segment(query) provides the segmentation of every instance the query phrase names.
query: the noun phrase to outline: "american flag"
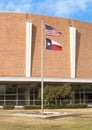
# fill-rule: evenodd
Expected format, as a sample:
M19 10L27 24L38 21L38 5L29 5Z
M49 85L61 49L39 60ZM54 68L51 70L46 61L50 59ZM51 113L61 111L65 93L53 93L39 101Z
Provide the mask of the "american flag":
M62 33L58 30L55 28L51 26L49 26L45 24L46 35L49 36L61 36Z

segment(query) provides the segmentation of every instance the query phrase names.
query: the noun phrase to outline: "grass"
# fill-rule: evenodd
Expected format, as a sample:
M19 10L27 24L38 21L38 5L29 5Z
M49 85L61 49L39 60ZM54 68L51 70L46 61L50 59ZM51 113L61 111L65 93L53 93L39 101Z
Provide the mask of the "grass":
M31 110L0 110L0 130L92 130L92 108L88 108L86 109L69 109L53 110L47 110L50 111L67 112L70 112L75 114L74 116L62 117L54 119L42 119L27 117L20 117L8 116L5 114L16 113L25 113L25 112L29 113L34 112L34 111L39 112L39 110L33 110L35 111Z

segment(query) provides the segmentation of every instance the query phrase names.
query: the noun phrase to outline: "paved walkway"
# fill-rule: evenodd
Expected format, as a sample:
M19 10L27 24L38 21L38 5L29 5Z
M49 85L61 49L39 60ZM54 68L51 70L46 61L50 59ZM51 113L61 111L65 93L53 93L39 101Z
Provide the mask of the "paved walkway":
M30 113L19 113L9 114L6 115L10 116L19 116L26 117L39 118L45 118L43 119L49 118L53 118L62 117L69 116L73 115L73 114L66 112L63 113L59 112L43 112L43 114L38 113L40 114Z

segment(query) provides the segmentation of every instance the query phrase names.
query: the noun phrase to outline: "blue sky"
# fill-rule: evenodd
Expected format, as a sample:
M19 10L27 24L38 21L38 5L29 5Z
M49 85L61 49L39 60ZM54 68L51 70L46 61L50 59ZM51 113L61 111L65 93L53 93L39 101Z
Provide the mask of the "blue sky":
M88 22L92 22L92 0L0 0L0 11L18 12L22 12L35 14L39 14L53 16L69 18L80 20Z

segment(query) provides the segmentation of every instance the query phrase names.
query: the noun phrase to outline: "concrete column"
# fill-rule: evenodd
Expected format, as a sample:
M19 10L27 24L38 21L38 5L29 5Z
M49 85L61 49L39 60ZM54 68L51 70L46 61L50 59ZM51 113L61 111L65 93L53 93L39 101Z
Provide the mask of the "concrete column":
M83 99L85 104L86 102L85 99L86 101L85 96L85 87L84 85L83 94Z
M27 20L26 23L26 77L30 77L31 75L31 55L32 41L32 22L29 20Z
M25 101L26 99L26 105L30 105L30 87L27 87L26 90Z
M76 90L72 91L72 103L75 104L75 91Z
M76 69L75 71L76 67L76 28L74 27L70 27L70 74L71 78L75 78L75 73Z
M35 105L35 87L33 87L33 105Z
M6 104L6 85L4 88L4 107Z
M16 106L18 106L18 86L16 89Z
M81 105L81 89L79 92L79 102Z

